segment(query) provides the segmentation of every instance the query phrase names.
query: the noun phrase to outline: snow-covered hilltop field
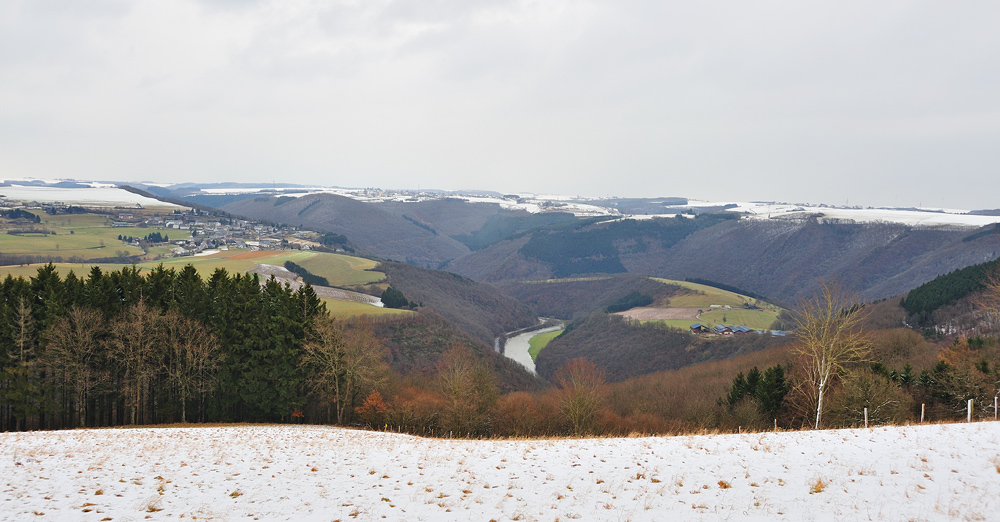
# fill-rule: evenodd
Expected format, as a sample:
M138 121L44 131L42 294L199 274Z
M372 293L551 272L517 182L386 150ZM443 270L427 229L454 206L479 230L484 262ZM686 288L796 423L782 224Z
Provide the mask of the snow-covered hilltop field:
M837 520L995 520L1000 507L1000 423L983 423L897 427L855 430L643 438L496 441L438 440L320 426L255 426L89 430L0 434L0 519L7 520L427 520Z
M862 223L881 222L923 227L979 227L1000 222L998 211L990 211L929 207L874 207L734 201L711 201L672 197L647 199L644 212L623 211L620 205L633 200L614 197L592 198L565 195L520 193L503 195L489 191L387 190L372 188L352 188L292 185L277 187L237 183L224 186L188 184L175 185L147 182L131 183L140 187L185 187L185 194L220 195L259 194L269 196L301 197L314 194L332 194L368 203L422 203L438 200L461 200L470 203L492 204L508 210L521 210L529 213L552 212L571 213L579 217L605 217L611 219L649 219L655 217L672 217L706 210L736 212L750 219L808 219L851 221ZM178 208L172 205L118 188L118 183L78 180L0 179L0 200L46 203L57 202L89 206L129 206Z

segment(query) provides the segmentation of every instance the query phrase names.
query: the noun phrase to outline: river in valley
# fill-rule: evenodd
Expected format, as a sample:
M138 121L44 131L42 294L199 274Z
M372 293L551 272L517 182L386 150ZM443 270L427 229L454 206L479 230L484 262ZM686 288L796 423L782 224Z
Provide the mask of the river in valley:
M534 336L562 329L561 325L536 330L518 335L507 339L504 350L505 356L521 364L534 374L537 374L534 363L529 354L529 340Z

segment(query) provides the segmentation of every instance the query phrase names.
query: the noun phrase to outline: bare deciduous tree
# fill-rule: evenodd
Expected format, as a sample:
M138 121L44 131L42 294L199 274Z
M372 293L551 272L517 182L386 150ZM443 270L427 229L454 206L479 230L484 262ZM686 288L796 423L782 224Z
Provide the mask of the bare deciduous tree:
M161 330L169 350L169 361L166 369L168 378L176 388L181 400L181 422L187 422L187 401L195 396L203 397L209 390L220 361L219 352L221 351L216 337L199 322L175 312L171 312L161 317Z
M972 400L977 416L992 416L993 399L1000 394L1000 374L998 370L999 354L997 345L991 343L971 342L966 338L961 338L939 353L939 359L947 365L943 372L935 372L939 390L943 392L952 411L957 414L965 414L968 400Z
M307 383L312 393L335 408L337 423L343 423L349 410L353 407L359 395L367 389L376 388L385 381L387 373L384 349L374 334L370 324L358 322L346 331L333 319L325 317L317 320L312 338L303 348L302 365L307 375Z
M816 391L816 406L815 429L819 428L822 419L824 394L832 379L843 371L846 363L862 359L870 351L870 344L865 335L862 326L867 312L857 298L848 294L837 284L823 283L814 299L804 301L798 306L796 337L800 340L792 348L793 353L803 358L809 379Z
M982 314L985 321L987 330L993 330L1000 327L1000 265L997 265L987 272L983 290L972 298L972 306Z
M604 372L590 361L582 358L577 358L569 361L557 371L555 376L556 382L561 390L560 410L570 424L574 435L581 435L589 432L592 428L597 412L603 403L603 386L605 382Z
M161 341L157 326L158 320L157 314L148 307L144 301L140 301L131 307L123 311L121 315L111 323L111 334L110 351L124 371L123 379L126 395L129 399L130 422L134 424L144 422L144 401L150 381L162 367L162 360L156 356Z
M442 427L466 436L488 434L492 418L492 412L499 396L496 384L496 377L483 360L477 358L467 346L454 346L444 353L437 369L439 385L447 403Z
M51 326L44 334L46 341L44 358L46 366L62 375L64 380L72 389L77 417L77 426L86 427L86 404L92 389L98 381L97 375L99 370L93 361L98 355L102 346L102 334L104 326L100 313L92 309L73 306L66 315Z

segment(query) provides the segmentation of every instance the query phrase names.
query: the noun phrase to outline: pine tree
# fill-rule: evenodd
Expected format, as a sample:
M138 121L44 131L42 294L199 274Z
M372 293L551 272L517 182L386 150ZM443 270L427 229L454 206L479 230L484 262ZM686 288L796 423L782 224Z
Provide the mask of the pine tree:
M785 373L784 368L780 365L775 365L765 370L755 391L753 396L758 402L761 412L767 415L769 419L777 418L785 397L789 391L789 384L785 377Z

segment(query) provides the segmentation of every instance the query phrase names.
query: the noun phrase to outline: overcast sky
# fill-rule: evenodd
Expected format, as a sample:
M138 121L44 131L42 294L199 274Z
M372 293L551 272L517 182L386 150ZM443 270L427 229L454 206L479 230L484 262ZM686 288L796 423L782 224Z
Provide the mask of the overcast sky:
M0 3L0 176L115 180L292 182L355 187L469 189L595 196L684 196L692 198L980 208L1000 208L1000 4L993 2L807 1L639 1L375 0L338 1L143 0L6 0Z

